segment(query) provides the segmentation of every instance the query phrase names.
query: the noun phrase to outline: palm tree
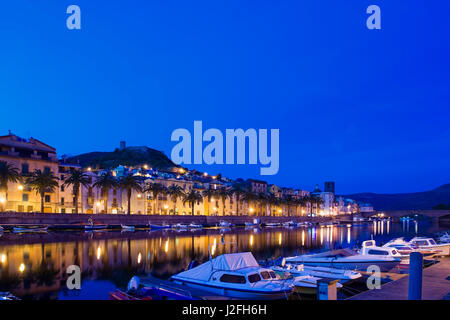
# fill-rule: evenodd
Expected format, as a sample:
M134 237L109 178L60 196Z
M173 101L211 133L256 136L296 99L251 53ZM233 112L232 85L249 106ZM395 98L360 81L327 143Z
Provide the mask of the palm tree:
M187 201L191 206L192 212L192 216L194 216L194 207L196 202L199 202L203 200L203 198L201 194L198 191L192 190L191 191L183 196L183 203L184 205Z
M54 176L52 172L45 172L47 171L42 172L41 170L37 169L32 174L30 178L28 178L27 183L32 189L36 191L36 193L40 195L41 199L41 212L44 213L44 197L46 192L53 193L58 186L58 177Z
M273 206L277 206L278 204L278 198L272 193L271 192L267 198L267 202L269 205L269 216L272 216L273 211L272 208Z
M236 197L236 215L239 215L239 206L241 199L246 193L247 192L246 189L243 184L238 182L239 183L236 183L232 186L231 193L235 195Z
M108 204L108 197L109 191L110 189L114 189L118 186L116 178L109 172L107 172L98 177L96 181L93 185L93 187L96 187L101 188L102 194L103 199L104 197L104 206L105 214L107 214Z
M88 187L89 187L90 183L90 179L89 179L88 175L80 170L77 170L71 169L70 174L65 180L63 184L65 186L72 186L72 193L74 197L75 201L75 213L78 213L78 200L81 186Z
M256 211L252 207L253 202L257 200L257 196L252 192L251 191L247 191L243 196L243 200L247 202L247 206L249 207L249 211ZM256 213L255 214L256 216Z
M127 201L128 199L127 212L129 216L131 213L131 199L132 191L141 192L142 192L141 179L139 176L135 176L131 174L126 174L128 175L124 175L119 181L118 184L122 189L127 191Z
M232 197L232 192L224 187L218 190L217 189L217 194L219 198L220 196L222 203L222 214L224 217L225 213L225 207L226 199Z
M263 207L265 207L265 213L267 213L267 206L268 198L266 194L264 193L259 193L256 195L259 206L259 215L264 216L265 216L264 212L263 211Z
M210 203L212 198L217 195L217 191L210 188L204 191L203 191L202 195L207 198L207 214L209 217L210 213Z
M8 182L14 183L19 182L21 181L21 177L17 168L5 161L0 161L0 192L4 192L5 194L5 202L6 200L6 194L8 190ZM3 201L1 204L1 211L3 212L4 210L3 205Z
M176 212L176 209L177 199L183 197L185 193L182 187L178 185L174 185L174 184L170 186L169 187L167 191L171 198L174 203L174 208L173 213L175 216Z
M146 188L145 191L147 192L151 192L155 202L154 203L154 214L156 214L157 203L158 201L158 196L161 194L167 194L167 188L163 185L159 183L149 183Z

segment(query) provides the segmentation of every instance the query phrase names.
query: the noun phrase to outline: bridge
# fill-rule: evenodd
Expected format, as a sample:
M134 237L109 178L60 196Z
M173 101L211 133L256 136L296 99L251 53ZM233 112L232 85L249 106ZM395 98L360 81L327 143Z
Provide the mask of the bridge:
M396 219L407 216L412 216L416 215L430 218L436 221L443 222L447 221L450 222L450 210L391 210L383 211L379 210L381 211L366 212L359 214L362 216L367 218L379 214L383 214L388 217Z

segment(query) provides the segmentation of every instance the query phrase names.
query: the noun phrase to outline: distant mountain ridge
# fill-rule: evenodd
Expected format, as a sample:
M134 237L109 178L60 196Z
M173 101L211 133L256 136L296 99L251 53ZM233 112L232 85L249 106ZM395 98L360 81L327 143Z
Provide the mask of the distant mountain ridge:
M177 167L163 152L144 146L138 147L127 147L123 149L117 149L112 152L92 152L66 158L66 162L80 165L83 167L102 168L100 169L109 168L113 168L120 165L133 166L142 165L146 164L150 167L161 169L168 169L173 167Z
M375 210L428 210L439 204L450 204L450 184L446 184L429 191L410 193L387 194L367 193L360 193L347 195L343 195L343 197L353 199L359 202L372 204Z

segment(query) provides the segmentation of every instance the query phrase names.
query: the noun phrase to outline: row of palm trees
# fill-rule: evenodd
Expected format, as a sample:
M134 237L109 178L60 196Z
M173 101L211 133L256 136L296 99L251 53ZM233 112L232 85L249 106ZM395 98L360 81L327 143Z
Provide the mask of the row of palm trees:
M253 193L242 183L236 183L230 188L208 189L202 192L191 190L187 192L180 186L175 184L167 187L160 183L149 183L145 185L142 177L129 174L118 179L109 172L98 177L92 185L90 177L86 173L79 170L72 170L62 184L67 187L71 185L75 206L75 213L78 213L78 203L81 187L96 187L101 189L101 194L104 201L104 212L108 213L108 199L109 191L119 189L126 192L127 200L127 213L131 215L131 199L133 191L140 193L145 192L151 193L154 207L153 212L157 212L159 197L163 195L169 196L173 203L173 215L176 211L178 198L182 200L183 204L190 203L191 215L194 215L195 204L207 199L207 214L210 215L210 204L213 198L222 200L222 215L225 215L225 206L226 200L235 197L236 203L236 215L239 215L240 204L246 202L251 211L258 215L263 215L268 208L271 216L273 207L286 206L290 217L292 208L298 209L300 207L306 207L308 203L312 214L313 205L318 209L323 202L321 198L315 197L308 197L296 198L292 196L287 196L280 198L272 194L258 193ZM41 199L41 212L44 212L44 201L45 193L53 193L58 186L58 177L54 176L52 172L48 171L35 170L29 177L22 177L17 168L4 161L0 161L0 192L6 193L8 189L8 183L23 183L38 193Z

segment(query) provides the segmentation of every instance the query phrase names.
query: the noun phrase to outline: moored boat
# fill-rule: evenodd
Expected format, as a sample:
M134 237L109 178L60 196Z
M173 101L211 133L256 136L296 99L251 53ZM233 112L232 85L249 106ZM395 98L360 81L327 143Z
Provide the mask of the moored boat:
M230 228L234 225L232 223L222 220L220 221L218 226L222 228Z
M87 224L83 226L86 231L97 230L102 230L107 228L108 226L104 224Z
M192 222L187 226L191 229L199 229L203 228L203 225L201 224L197 224L193 222Z
M277 227L281 225L280 223L272 223L268 222L270 223L265 223L265 226L268 227Z
M47 232L48 230L48 226L16 226L14 227L13 228L13 232L16 233L25 233L42 232Z
M253 221L251 222L245 222L245 226L248 227L259 227L261 223L259 219L253 219Z
M5 300L20 300L20 299L9 292L0 292L0 301Z
M419 237L415 237L409 241L409 244L412 244L416 246L421 249L428 249L435 250L437 251L437 255L448 256L450 255L450 243L436 243L436 242L433 238Z
M295 227L298 225L293 221L290 221L282 223L283 226L288 227Z
M122 223L121 227L123 231L135 231L135 226L127 225L123 225Z
M169 225L165 224L161 225L151 224L149 222L148 227L153 230L154 229L169 229L172 227Z
M322 267L306 266L301 264L297 265L288 264L284 264L285 259L284 258L281 266L273 266L272 269L278 272L288 272L295 276L305 276L307 275L322 278L330 279L335 280L339 280L343 283L350 281L355 280L362 277L361 273L350 270L339 269L326 267Z
M286 263L299 264L303 264L307 266L318 266L342 269L366 271L369 266L376 265L379 267L382 272L387 272L391 270L395 267L400 264L401 260L400 258L383 255L368 255L360 254L353 250L346 248L342 249L320 253L296 256L286 258Z
M174 282L185 286L204 290L216 294L239 299L284 299L292 290L292 284L282 280L271 270L260 266L250 252L245 252L241 253L224 254L210 260L202 264L175 275L170 278Z

